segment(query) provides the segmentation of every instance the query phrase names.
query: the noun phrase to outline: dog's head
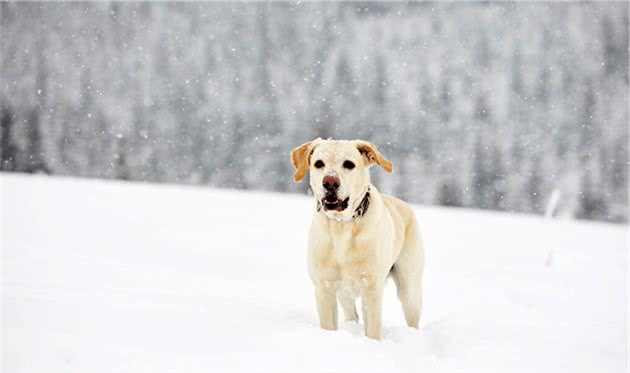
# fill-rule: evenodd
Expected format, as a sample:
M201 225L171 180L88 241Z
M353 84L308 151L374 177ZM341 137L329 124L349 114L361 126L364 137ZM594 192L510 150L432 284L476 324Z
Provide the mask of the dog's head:
M291 154L292 162L295 170L294 181L299 183L310 171L310 185L315 197L321 204L323 211L328 217L336 219L345 219L350 218L363 197L370 183L369 168L376 163L390 173L393 168L392 164L377 150L375 145L369 142L360 140L323 140L319 138L294 148Z

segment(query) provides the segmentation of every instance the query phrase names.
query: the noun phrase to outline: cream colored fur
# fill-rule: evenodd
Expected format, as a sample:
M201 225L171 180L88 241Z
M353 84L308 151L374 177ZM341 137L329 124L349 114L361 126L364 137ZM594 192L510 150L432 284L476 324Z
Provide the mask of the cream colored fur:
M356 298L361 297L362 311L366 336L379 340L381 336L382 304L384 285L389 275L395 280L407 325L418 328L422 304L422 280L424 256L418 225L410 206L398 199L381 193L370 183L369 166L376 164L391 172L393 166L371 143L358 140L352 141L315 139L294 149L291 156L295 171L294 180L299 183L309 172L311 188L315 197L319 202L324 197L323 178L329 174L340 178L339 197L349 199L349 206L343 211L315 211L310 231L308 249L308 270L315 288L317 308L321 327L330 330L336 330L338 326L337 306L339 302L347 320L359 321L355 305ZM353 219L352 216L369 187L369 206L365 215ZM342 167L345 160L351 161L357 166L350 170ZM326 167L316 168L312 165L320 159Z

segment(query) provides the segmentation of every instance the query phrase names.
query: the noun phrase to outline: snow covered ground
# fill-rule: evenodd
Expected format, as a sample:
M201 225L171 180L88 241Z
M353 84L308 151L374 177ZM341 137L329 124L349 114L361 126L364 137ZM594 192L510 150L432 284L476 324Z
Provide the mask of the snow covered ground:
M306 237L313 206L311 199L299 196L18 175L2 174L2 371L56 370L61 371L183 370L320 371L544 371L626 371L628 367L628 226L568 221L548 221L538 217L455 209L419 207L415 208L424 233L427 256L423 319L420 331L406 328L393 284L388 284L385 302L383 342L365 339L361 325L341 322L337 333L318 329L312 288L306 272ZM545 268L546 250L553 249L553 266Z

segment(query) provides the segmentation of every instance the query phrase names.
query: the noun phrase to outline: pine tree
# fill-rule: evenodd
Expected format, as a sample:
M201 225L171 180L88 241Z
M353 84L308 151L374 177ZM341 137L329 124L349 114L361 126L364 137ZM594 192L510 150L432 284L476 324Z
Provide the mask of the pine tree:
M2 104L0 112L0 170L5 171L11 171L15 170L16 166L15 164L17 155L17 149L13 142L15 141L12 137L13 115L10 109Z

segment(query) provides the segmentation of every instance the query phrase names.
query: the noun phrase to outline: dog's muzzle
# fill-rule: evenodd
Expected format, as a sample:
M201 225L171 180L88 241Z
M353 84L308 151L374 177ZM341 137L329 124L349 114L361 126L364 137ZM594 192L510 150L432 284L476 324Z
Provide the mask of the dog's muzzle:
M325 211L344 211L348 206L349 201L349 197L342 200L338 199L336 193L327 193L325 197L322 199L321 203Z

